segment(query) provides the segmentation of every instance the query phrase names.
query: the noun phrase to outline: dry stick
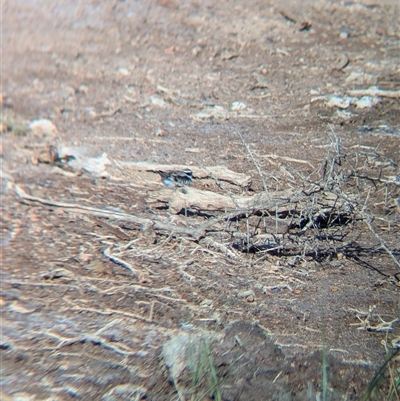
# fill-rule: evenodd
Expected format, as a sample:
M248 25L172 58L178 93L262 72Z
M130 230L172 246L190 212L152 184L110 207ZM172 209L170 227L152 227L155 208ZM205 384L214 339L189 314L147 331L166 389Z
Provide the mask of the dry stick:
M249 253L250 245L249 246L250 242L249 223L249 215L250 214L246 213L246 243L247 253Z
M216 176L207 169L208 168L200 163L199 162L200 167L201 167L210 174L210 177L216 182L217 186L227 194L234 204L237 209L239 209L239 207L237 203L237 201L232 195L229 190L229 192L228 193L226 189L218 178L217 176Z
M361 217L362 216L364 221L368 227L369 229L375 236L380 243L381 246L387 253L391 258L396 265L400 268L400 263L387 246L383 240L380 236L375 230L372 225L370 219L365 213L361 213Z
M238 134L240 137L242 141L254 164L256 168L263 183L264 191L268 194L269 194L268 189L266 184L262 173L260 168L258 164L254 158L252 153L248 145L244 140L244 139L239 131Z
M376 96L394 98L400 98L400 90L387 90L381 89L375 86L371 86L371 87L366 89L362 89L348 90L347 93L351 96L363 96L367 95L372 96Z
M154 309L155 301L153 300L152 299L151 304L149 315L149 320L152 321L153 321L154 313Z
M173 235L173 232L171 232L169 236L163 241L160 244L153 248L148 250L137 252L136 251L136 256L142 256L142 255L150 253L150 254L154 254L154 252L165 245L169 242Z
M117 323L121 322L121 319L116 319L109 323L104 327L99 330L94 334L84 333L83 335L71 338L65 337L56 333L50 331L43 333L46 335L61 341L55 349L59 349L64 346L71 345L77 342L87 341L91 341L102 346L107 349L110 349L117 353L125 355L134 355L138 352L133 352L131 348L123 343L116 345L109 344L106 340L99 336L101 333L117 322Z
M237 257L234 254L221 244L217 247L215 241L212 245L218 249L224 248L225 249L225 253L230 257ZM211 172L211 178L213 178L221 189L225 190L225 189L220 182L218 178L219 177L214 177L214 176ZM247 249L249 246L249 241L248 220L248 213L246 213L247 229ZM237 209L240 209L234 197L229 193L226 195L228 195L235 205ZM206 167L200 164L201 167L208 171ZM228 224L229 218L227 218L226 221L226 227ZM263 179L262 175L261 178ZM224 214L227 215L227 213ZM210 241L209 244L211 244ZM265 187L265 182L264 185Z
M71 310L73 310L81 312L83 311L96 313L102 315L121 315L132 319L136 319L148 323L154 323L154 321L152 321L142 316L132 313L108 308L104 309L99 309L87 307L81 307L76 305L71 302L72 306L73 305Z
M95 208L77 204L73 204L48 200L41 198L32 196L27 194L19 185L15 185L14 188L16 194L21 200L41 203L42 204L48 206L60 207L78 213L90 214L95 216L104 217L114 218L118 220L123 220L139 224L139 225L146 224L153 224L153 221L149 219L146 219L134 216L121 212Z
M375 230L371 223L371 218L365 212L367 205L370 193L369 191L364 203L363 209L359 211L361 215L363 220L368 227L371 233L376 237L380 244L380 245L386 252L397 266L400 267L400 263L394 255L392 251L390 250L381 237ZM330 129L334 140L335 150L339 158L341 159L341 154L340 141L333 129L333 127L329 124ZM340 163L341 170L340 168L340 178L343 179L343 171ZM336 161L333 160L332 167ZM332 175L333 170L332 168L331 173Z
M14 189L18 198L28 204L30 203L26 201L41 203L43 205L55 207L60 207L75 213L89 214L100 217L115 218L115 219L135 223L142 226L150 226L155 229L181 234L185 234L198 240L199 239L204 236L204 232L210 227L221 221L223 221L227 218L231 219L237 216L239 216L255 209L255 206L248 208L240 209L225 213L220 216L213 218L198 226L193 228L188 228L181 226L163 222L157 219L151 220L151 219L134 216L126 213L95 208L82 205L53 201L29 195L21 188L15 184ZM274 206L276 204L284 203L287 199L282 199L273 201ZM264 204L258 205L258 207L268 207L269 201Z
M334 149L339 157L341 156L341 149L340 138L338 137L331 124L328 124L329 128L330 128L331 132L332 145L335 145Z
M117 237L120 239L128 241L132 238L126 234L120 229L118 227L114 227L111 225L93 216L92 218L95 222L98 225L110 231Z
M126 268L134 274L139 278L140 277L140 273L135 269L127 262L126 262L119 258L111 254L111 250L112 246L110 246L110 247L104 250L103 249L103 254L107 257L113 262Z
M176 233L185 234L197 238L201 237L205 229L215 223L210 221L196 228L191 229L176 225L165 223L159 220L153 220L135 216L121 212L95 208L81 205L54 201L28 195L24 190L15 184L14 188L16 195L23 201L37 202L43 205L63 208L75 213L89 214L100 217L113 218L119 220L131 222L143 226L150 226L156 229L175 232Z
M226 253L224 254L230 258L235 259L237 259L238 258L236 254L231 250L227 247L221 243L219 243L215 241L210 238L206 238L208 239L203 240L205 245L210 246L224 253Z
M190 259L177 267L177 269L182 276L186 278L190 281L195 281L196 279L195 277L184 271L184 269L193 263L195 261L192 259Z
M303 164L308 164L311 168L315 169L315 165L314 167L310 162L306 160L293 158L285 156L282 156L274 154L269 154L261 156L263 158L268 158L276 160L276 159L280 159L285 161Z

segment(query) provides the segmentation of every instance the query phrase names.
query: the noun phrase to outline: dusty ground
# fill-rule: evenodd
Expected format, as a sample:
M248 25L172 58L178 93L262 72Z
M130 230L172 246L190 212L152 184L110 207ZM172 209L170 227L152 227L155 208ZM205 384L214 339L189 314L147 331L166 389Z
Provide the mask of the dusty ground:
M16 0L3 2L2 231L2 400L143 400L310 400L321 399L323 362L326 356L328 400L360 400L373 376L400 338L399 198L400 115L399 110L399 10L398 1L286 1L280 2L240 1L56 1ZM325 158L335 132L345 151L376 152L392 160L390 168L371 166L371 177L395 177L393 183L372 191L366 207L375 217L376 236L361 222L352 224L353 248L331 241L325 254L244 253L221 232L216 237L235 257L187 236L141 228L135 223L97 217L63 207L23 201L14 194L16 186L35 198L125 212L137 217L162 218L179 225L197 225L206 217L174 215L169 211L147 206L148 192L162 187L155 175L122 174L114 162L147 162L193 166L223 165L254 178L250 193L259 193L263 188L257 164L270 191L299 188L300 177L311 173ZM42 157L49 144L111 159L106 179L89 172L78 174L45 162L55 162ZM356 89L365 90L373 86L383 90L370 107L328 105L334 94L342 98ZM396 398L392 385L398 377L399 362L393 361L376 399ZM44 132L27 126L31 121L46 118L55 125ZM239 135L240 132L254 159L254 163ZM383 249L379 236L393 256Z

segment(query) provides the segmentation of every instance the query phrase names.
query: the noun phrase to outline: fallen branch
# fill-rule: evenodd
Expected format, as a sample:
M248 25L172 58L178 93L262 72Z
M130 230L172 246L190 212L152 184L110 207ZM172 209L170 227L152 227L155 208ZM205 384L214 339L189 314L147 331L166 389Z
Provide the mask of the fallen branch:
M15 185L14 188L16 194L21 202L26 204L39 203L46 206L55 207L59 207L74 213L87 214L99 217L112 218L118 220L130 222L141 226L142 230L145 231L149 228L156 230L172 232L176 234L185 234L198 240L204 236L206 229L221 221L238 216L245 212L242 210L236 210L231 212L225 213L219 217L207 220L207 222L192 228L188 228L184 226L167 223L157 219L153 220L135 216L126 213L95 208L82 205L54 201L28 195L20 186Z
M363 96L367 95L372 97L376 96L392 98L400 98L400 90L387 90L381 89L375 86L371 86L370 88L364 89L360 89L350 90L346 92L351 96Z
M138 277L140 277L140 273L135 269L127 262L111 254L111 246L103 251L103 254L113 262L124 267L134 274Z
M195 179L205 179L215 177L221 181L225 181L243 188L248 188L251 184L251 177L245 174L230 170L224 166L208 166L207 169L190 165L190 169L191 170ZM168 165L140 162L136 163L130 162L123 162L119 161L118 163L126 172L132 171L136 173L142 171L158 173L158 171L165 171L182 170L189 167L186 165Z
M82 205L54 201L28 195L20 186L15 185L14 188L16 194L21 202L28 204L32 203L39 203L46 206L62 208L74 213L87 214L99 217L111 218L114 219L133 223L141 226L143 231L146 231L149 227L160 230L172 232L179 234L185 234L197 238L201 236L205 228L202 226L195 228L188 228L168 223L163 222L159 220L153 220L136 216L121 212L95 208Z

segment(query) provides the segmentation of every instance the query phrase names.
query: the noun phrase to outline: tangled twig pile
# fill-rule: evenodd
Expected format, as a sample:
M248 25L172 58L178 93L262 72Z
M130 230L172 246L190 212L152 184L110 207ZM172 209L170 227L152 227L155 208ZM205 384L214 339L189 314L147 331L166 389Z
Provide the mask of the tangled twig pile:
M162 235L184 237L223 253L229 258L239 258L241 254L258 254L257 261L272 255L282 257L295 257L301 260L313 259L319 261L346 256L362 262L361 256L386 253L398 271L400 267L399 257L400 249L396 248L395 228L399 223L400 199L400 177L397 163L374 150L370 151L358 150L343 152L339 139L333 132L331 148L320 166L307 176L297 173L297 190L269 192L262 177L265 191L252 196L243 196L187 187L173 190L167 189L149 192L148 203L159 208L168 208L176 214L184 214L187 218L186 224L175 224L158 215L154 218L134 216L124 213L50 201L27 195L21 188L16 186L16 193L23 202L39 202L46 205L61 207L76 213L88 213L96 216L127 221L140 225L143 232L151 228ZM392 275L396 282L400 280L400 271ZM199 225L198 218L203 219Z

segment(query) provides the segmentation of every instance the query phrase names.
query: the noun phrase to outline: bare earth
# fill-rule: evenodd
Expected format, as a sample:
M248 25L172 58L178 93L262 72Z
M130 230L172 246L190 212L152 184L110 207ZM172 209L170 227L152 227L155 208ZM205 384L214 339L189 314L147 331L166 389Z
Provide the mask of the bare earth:
M388 356L400 348L400 211L399 4L396 0L302 1L119 1L15 0L3 2L1 194L2 198L1 348L2 400L348 400L362 399L372 378ZM208 191L229 198L266 194L273 198L282 192L296 193L300 200L267 210L258 206L229 218L211 202L177 211L174 198ZM336 223L302 214L314 197L305 190L320 178L342 180L340 206L330 204ZM193 189L164 189L155 169L136 168L138 162L193 168ZM400 400L400 360L392 358L374 398ZM220 165L251 179L251 186L224 183L212 176L202 180L195 172ZM214 223L195 236L188 231L210 222Z

